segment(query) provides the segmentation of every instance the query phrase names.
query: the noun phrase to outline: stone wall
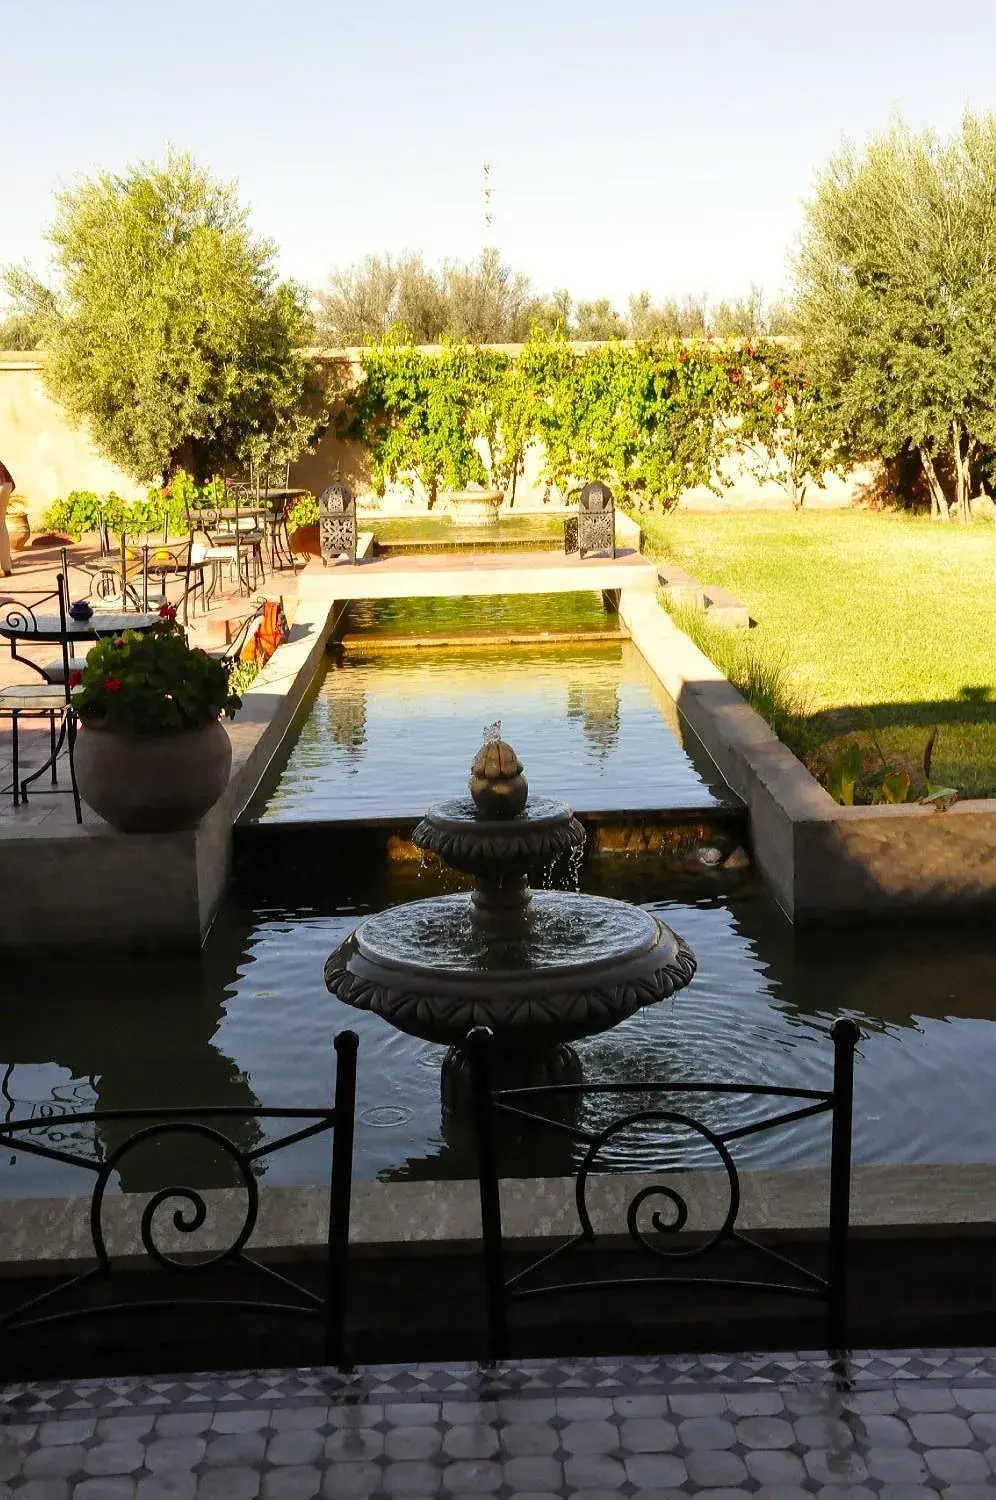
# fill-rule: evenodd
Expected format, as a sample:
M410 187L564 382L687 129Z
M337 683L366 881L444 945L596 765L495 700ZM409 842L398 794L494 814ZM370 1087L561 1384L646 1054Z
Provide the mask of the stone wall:
M144 489L101 456L86 432L70 421L46 393L41 376L43 356L37 353L0 353L0 456L15 475L19 498L25 501L33 526L50 502L74 489L116 492L128 499L140 497ZM343 442L330 431L313 454L303 457L292 469L291 482L318 493L336 476L348 480L367 506L387 513L425 508L426 495L393 485L382 499L374 495L363 447ZM690 509L790 509L792 500L773 478L761 483L744 462L730 462L724 465L725 484L718 495L704 485L686 491L678 505ZM526 453L525 471L516 484L515 506L526 511L563 498L555 490L552 495L542 479L543 453L535 444ZM846 507L869 478L868 470L857 470L843 478L828 475L825 489L813 488L805 501L811 508ZM336 358L358 372L358 351L345 351Z

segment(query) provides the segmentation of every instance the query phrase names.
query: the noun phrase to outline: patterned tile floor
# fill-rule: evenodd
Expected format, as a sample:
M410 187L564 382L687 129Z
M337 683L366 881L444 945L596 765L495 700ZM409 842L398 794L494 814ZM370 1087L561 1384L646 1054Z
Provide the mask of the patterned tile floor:
M646 1500L695 1495L794 1500L813 1495L912 1500L941 1494L955 1500L996 1496L996 1351L906 1351L862 1354L834 1369L817 1356L754 1356L516 1364L492 1372L469 1366L370 1367L347 1376L324 1370L246 1372L238 1375L17 1385L0 1388L0 1497L41 1500L306 1500L312 1497L513 1497L517 1500L607 1500L624 1495Z

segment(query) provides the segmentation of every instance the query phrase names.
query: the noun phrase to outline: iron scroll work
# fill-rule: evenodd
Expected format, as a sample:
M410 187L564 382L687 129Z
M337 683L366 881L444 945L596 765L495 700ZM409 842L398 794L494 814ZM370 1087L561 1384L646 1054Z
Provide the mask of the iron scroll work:
M333 1040L337 1059L335 1091L331 1109L220 1106L166 1110L125 1109L45 1116L45 1128L143 1123L99 1160L32 1139L39 1126L38 1117L0 1123L0 1145L95 1173L96 1181L90 1196L89 1225L96 1264L0 1315L0 1335L16 1334L103 1315L201 1310L303 1317L323 1324L325 1361L340 1366L344 1361L344 1337L358 1038L347 1030ZM166 1296L103 1300L103 1289L116 1270L114 1254L108 1247L102 1215L113 1173L135 1147L179 1136L209 1144L231 1162L244 1198L243 1221L227 1244L184 1253L178 1242L206 1226L211 1210L204 1190L186 1185L167 1185L150 1194L141 1212L139 1239L145 1254L172 1278L185 1279L224 1267L237 1267L258 1284L260 1296ZM331 1136L331 1175L324 1291L316 1292L245 1252L259 1219L259 1190L253 1164L294 1144L324 1134ZM275 1139L245 1150L218 1126L225 1122L284 1121L288 1128ZM172 1226L174 1243L164 1242L164 1220Z
M707 1288L818 1299L827 1305L827 1351L836 1356L847 1350L847 1242L849 1225L854 1052L860 1035L856 1022L844 1017L833 1025L834 1067L831 1089L817 1090L734 1083L663 1083L573 1084L494 1090L491 1075L492 1033L477 1026L464 1043L472 1071L487 1301L488 1358L499 1362L509 1355L509 1312L514 1302L566 1294L661 1288ZM687 1197L672 1181L643 1186L628 1203L625 1227L635 1248L658 1262L671 1262L675 1271L630 1277L559 1279L560 1262L578 1248L598 1244L587 1199L589 1176L596 1171L599 1152L620 1131L638 1125L677 1126L695 1135L715 1153L726 1180L728 1202L718 1229L677 1240L690 1219ZM823 1113L831 1116L827 1268L823 1275L748 1237L736 1227L742 1198L740 1178L729 1144ZM535 1127L565 1134L585 1148L574 1185L579 1231L514 1274L508 1272L501 1216L497 1135L498 1121L520 1128ZM785 1101L788 1106L770 1117L722 1131L674 1108L646 1109L616 1117L600 1131L587 1130L563 1117L552 1118L537 1111L585 1097L655 1093L693 1095L742 1096ZM686 1274L683 1267L729 1245L749 1251L779 1273L775 1277Z

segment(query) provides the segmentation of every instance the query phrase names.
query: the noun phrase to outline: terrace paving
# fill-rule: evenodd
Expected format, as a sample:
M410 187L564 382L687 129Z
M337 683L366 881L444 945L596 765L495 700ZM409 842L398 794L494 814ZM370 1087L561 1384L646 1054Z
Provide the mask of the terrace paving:
M366 1367L346 1373L320 1369L9 1386L0 1390L0 1496L31 1500L307 1500L313 1497L499 1497L503 1500L673 1500L690 1495L788 1500L848 1495L854 1500L923 1500L937 1495L966 1500L996 1492L996 1351L904 1351L858 1353L835 1366L816 1355L709 1356L607 1361L524 1361L490 1369L467 1365Z

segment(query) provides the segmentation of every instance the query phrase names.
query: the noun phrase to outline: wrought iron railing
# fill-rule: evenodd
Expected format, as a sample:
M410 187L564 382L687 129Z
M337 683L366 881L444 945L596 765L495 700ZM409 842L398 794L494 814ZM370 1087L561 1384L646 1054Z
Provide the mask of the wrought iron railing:
M0 1146L75 1167L96 1176L90 1196L89 1225L95 1264L0 1314L0 1336L106 1315L201 1310L304 1317L324 1324L324 1355L328 1363L344 1362L344 1328L355 1108L357 1036L349 1030L334 1038L337 1066L333 1105L323 1109L222 1106L165 1110L122 1109L47 1116L44 1126L139 1125L98 1159L38 1140L38 1116L0 1122ZM144 1254L170 1277L170 1294L107 1300L102 1293L121 1263L109 1249L103 1215L113 1175L129 1152L179 1136L194 1139L220 1152L234 1168L245 1201L242 1223L225 1245L186 1251L177 1248L177 1236L194 1235L208 1224L211 1207L203 1189L187 1185L167 1185L149 1196L141 1212L138 1237ZM315 1291L246 1252L259 1217L259 1192L255 1164L297 1143L328 1133L331 1143L330 1195L323 1291ZM258 1285L260 1295L180 1295L173 1291L174 1282L236 1266ZM246 1150L221 1128L225 1122L283 1121L289 1127L279 1137ZM172 1243L164 1243L164 1222L169 1221L175 1233ZM137 1246L128 1246L128 1262Z
M493 1036L487 1028L475 1028L465 1041L472 1074L486 1284L489 1359L502 1360L509 1354L509 1311L515 1302L567 1294L676 1288L721 1290L820 1299L827 1305L827 1350L836 1355L847 1349L847 1260L850 1201L853 1059L860 1031L851 1019L840 1019L833 1025L834 1067L831 1088L820 1090L747 1084L682 1082L555 1085L496 1090L492 1081ZM598 1244L588 1201L589 1178L598 1170L599 1153L621 1131L637 1125L678 1128L695 1135L714 1152L727 1180L728 1208L718 1228L677 1238L688 1227L690 1177L684 1172L679 1180L645 1185L629 1200L625 1228L633 1247L655 1261L672 1263L672 1272L608 1278L581 1274L574 1279L549 1279L573 1251ZM730 1147L731 1143L823 1114L831 1115L826 1271L820 1273L742 1232L737 1226L741 1203L741 1179ZM499 1182L498 1122L525 1130L553 1131L569 1137L584 1150L574 1186L579 1231L511 1275L503 1232ZM600 1130L591 1130L563 1115L588 1096L665 1095L750 1096L790 1104L775 1115L723 1130L673 1108L646 1108L617 1117ZM769 1268L770 1276L687 1274L683 1267L729 1247L748 1252ZM546 1106L559 1108L559 1118L540 1112Z

